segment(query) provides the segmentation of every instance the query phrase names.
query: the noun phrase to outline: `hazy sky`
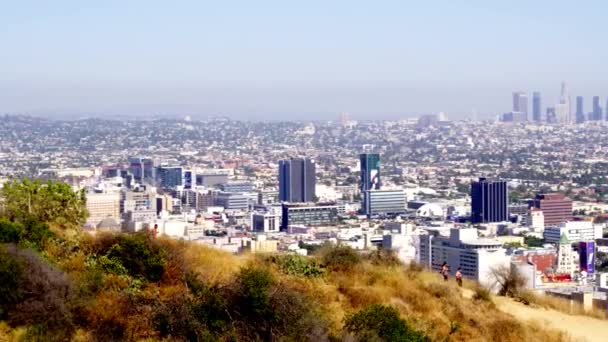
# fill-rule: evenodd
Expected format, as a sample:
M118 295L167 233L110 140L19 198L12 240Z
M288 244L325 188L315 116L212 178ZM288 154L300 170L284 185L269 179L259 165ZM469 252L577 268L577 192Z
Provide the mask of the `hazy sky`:
M335 118L344 110L356 118L397 118L445 110L451 118L470 116L472 109L476 108L480 116L491 117L510 109L512 90L540 90L543 94L543 107L556 102L561 80L567 81L572 95L601 95L603 104L608 93L608 4L604 1L479 1L473 0L401 1L304 1L224 0L160 1L0 0L0 113L27 113L39 115L110 115L189 114L195 116L224 115L242 119Z

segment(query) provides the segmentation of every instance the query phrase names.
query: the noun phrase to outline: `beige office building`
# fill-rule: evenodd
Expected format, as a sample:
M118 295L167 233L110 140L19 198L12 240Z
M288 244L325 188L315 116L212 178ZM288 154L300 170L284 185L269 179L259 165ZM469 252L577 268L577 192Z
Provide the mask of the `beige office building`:
M120 221L120 195L117 193L90 193L86 195L87 201L86 206L89 213L88 223L96 226L100 222L104 219L108 218L112 218L118 222Z

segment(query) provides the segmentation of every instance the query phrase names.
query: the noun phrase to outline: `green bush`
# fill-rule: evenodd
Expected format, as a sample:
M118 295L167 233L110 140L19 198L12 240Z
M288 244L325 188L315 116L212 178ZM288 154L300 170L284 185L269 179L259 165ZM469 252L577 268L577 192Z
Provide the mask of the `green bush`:
M141 277L153 282L159 281L163 276L165 264L164 250L144 233L130 235L117 235L115 238L115 243L110 246L108 250L103 253L105 257L103 265L110 271L120 273L124 267L130 276Z
M229 327L231 320L231 316L229 312L230 307L229 302L233 294L228 291L222 291L222 289L216 286L208 286L199 280L196 274L189 272L186 276L187 287L196 299L192 306L193 314L199 322L200 322L209 330L215 333L219 333L223 332Z
M11 221L5 218L0 218L0 243L18 243L22 238L24 231L23 225Z
M34 248L40 251L48 240L54 237L54 235L50 229L48 224L38 221L34 219L28 219L24 221L25 229L23 238L29 242L30 242L29 246Z
M344 329L353 334L359 339L363 341L380 339L384 341L426 342L431 340L421 333L409 327L407 323L399 317L399 313L394 308L378 304L373 304L346 318Z
M357 252L348 246L342 246L334 246L326 250L322 258L324 266L329 269L335 271L343 271L350 270L360 263L361 263L361 258Z
M274 262L283 273L296 276L313 277L319 277L323 275L324 271L321 265L316 262L316 260L298 255L289 254L287 255L279 255L270 257L271 262Z
M267 269L261 268L242 268L238 277L239 293L239 303L244 314L253 319L259 319L259 317L270 317L272 314L269 303L270 303L270 294L269 296L270 287L276 283L271 273Z
M200 281L196 274L190 273L186 275L186 284L194 298L189 306L190 310L187 315L192 315L204 330L219 340L276 341L282 340L289 341L320 341L327 340L328 329L329 325L319 309L308 297L289 288L283 284L278 284L267 269L255 267L242 268L234 284L224 287L208 286ZM164 318L170 327L177 327L170 319Z
M37 250L41 250L47 240L51 238L53 235L47 224L43 223L31 218L24 219L22 222L13 222L6 218L0 218L0 243L21 243L25 246L33 248Z

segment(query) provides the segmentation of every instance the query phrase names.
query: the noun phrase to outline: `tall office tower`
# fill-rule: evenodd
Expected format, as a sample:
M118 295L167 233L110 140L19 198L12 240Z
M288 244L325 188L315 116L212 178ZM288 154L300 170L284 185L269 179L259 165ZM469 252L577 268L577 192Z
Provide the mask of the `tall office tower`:
M360 189L362 193L368 190L379 190L381 186L380 179L380 159L379 154L369 153L360 154L360 164L361 168L360 179Z
M155 163L153 159L146 157L128 157L129 166L129 170L133 176L135 180L141 183L153 183L155 180Z
M577 96L576 99L576 123L582 123L585 121L584 104L584 98L581 96Z
M524 92L514 92L513 95L513 112L522 113L523 113L524 121L527 121L528 117L528 95Z
M542 111L541 106L542 108L541 100L541 96L540 92L534 92L533 95L533 102L532 106L533 116L533 121L538 122L542 121Z
M593 116L592 114L594 122L595 121L599 121L603 119L602 110L601 106L600 105L600 100L599 96L593 96L593 112L592 110Z
M562 82L561 86L561 90L560 101L558 108L559 108L558 113L558 122L568 124L572 123L571 112L572 112L571 107L571 103L570 98L565 82Z
M482 177L476 182L471 182L471 219L472 223L500 222L509 220L508 205L508 194L506 181L499 181L501 180L491 181Z
M306 158L291 158L291 159L279 161L279 201L296 203L303 202L313 202L315 198L315 189L316 183L315 164L314 160Z

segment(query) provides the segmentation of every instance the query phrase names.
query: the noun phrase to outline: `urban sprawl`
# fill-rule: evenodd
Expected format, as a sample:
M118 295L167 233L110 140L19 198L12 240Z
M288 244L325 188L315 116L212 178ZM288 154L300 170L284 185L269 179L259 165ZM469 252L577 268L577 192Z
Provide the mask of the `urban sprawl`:
M591 113L583 114L583 98L577 98L577 111L572 111L564 85L559 104L540 115L540 93L533 93L532 117L528 118L527 93L513 93L513 110L494 121L449 121L443 113L396 121L354 121L346 113L331 121L307 122L272 121L268 122L238 121L220 117L203 120L183 119L139 119L119 120L85 119L69 121L50 120L23 116L4 116L0 128L0 183L13 178L31 177L62 180L77 189L85 189L89 219L83 229L93 234L99 231L147 231L236 253L296 253L305 255L327 243L347 245L357 250L392 249L404 263L414 262L439 271L445 262L452 276L459 267L464 276L490 287L497 286L495 271L502 267L515 269L525 277L528 288L606 309L608 288L608 127L597 98Z

